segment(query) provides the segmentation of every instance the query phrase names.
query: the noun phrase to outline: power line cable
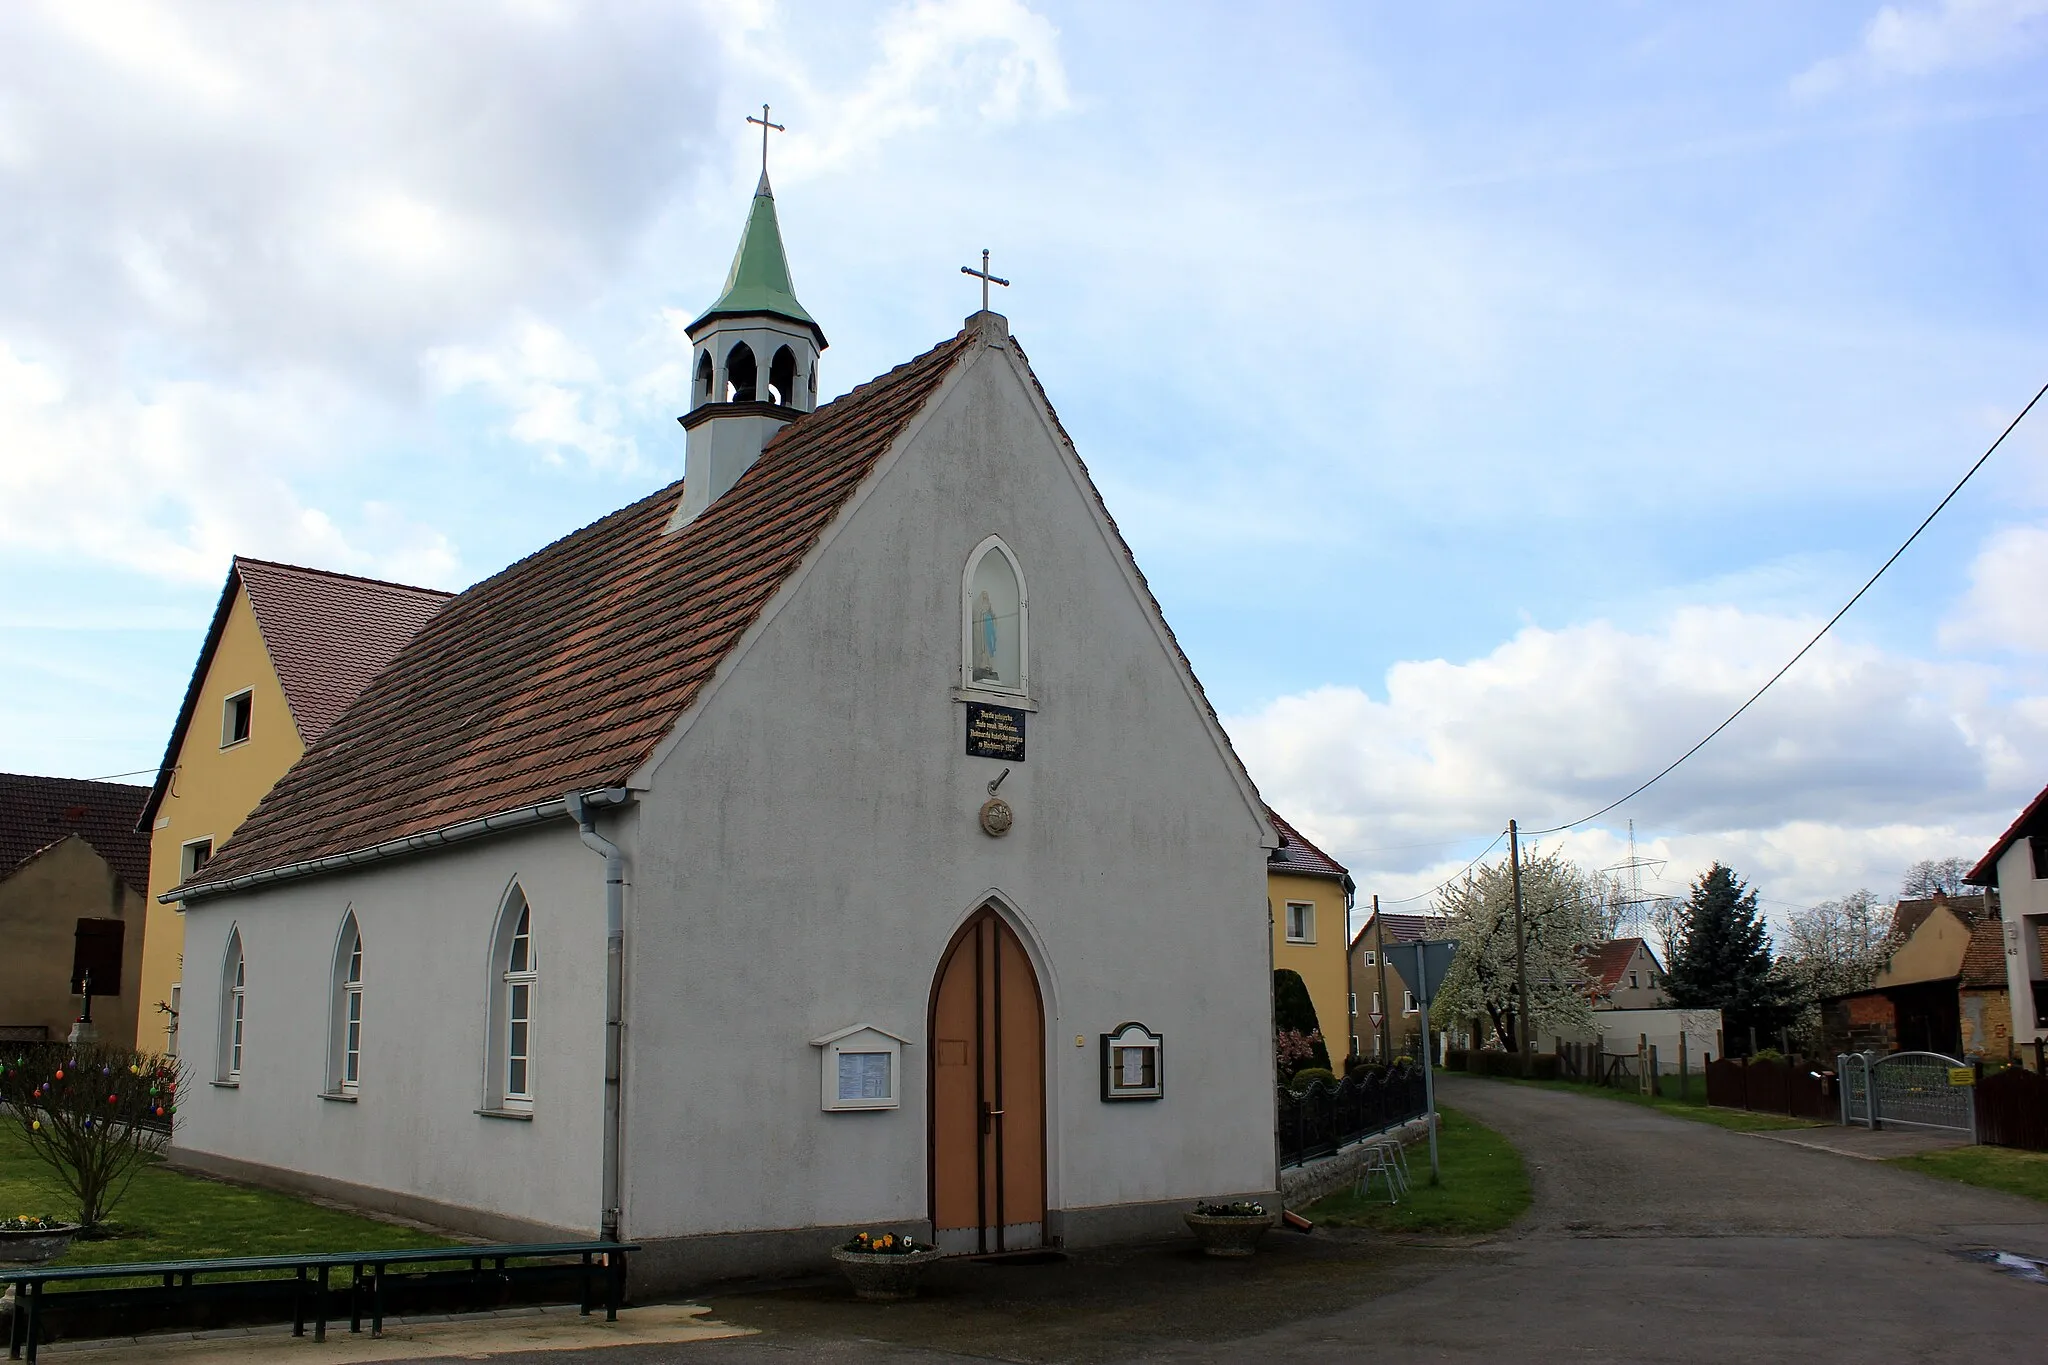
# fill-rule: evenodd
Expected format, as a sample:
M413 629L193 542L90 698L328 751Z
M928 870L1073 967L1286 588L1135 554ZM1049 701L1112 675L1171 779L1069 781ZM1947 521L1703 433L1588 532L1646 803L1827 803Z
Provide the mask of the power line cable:
M1714 729L1659 772L1619 798L1588 815L1558 826L1529 832L1532 837L1567 831L1596 819L1643 793L1696 754L1740 717L1813 648L1907 550L1965 486L2048 391L2045 383L1932 511L1850 599L1820 629L1785 665Z
M1394 900L1385 900L1381 902L1382 907L1404 904L1434 896L1439 892L1456 882L1488 855L1507 835L1507 831L1503 830L1477 855L1456 874L1427 891L1413 896Z

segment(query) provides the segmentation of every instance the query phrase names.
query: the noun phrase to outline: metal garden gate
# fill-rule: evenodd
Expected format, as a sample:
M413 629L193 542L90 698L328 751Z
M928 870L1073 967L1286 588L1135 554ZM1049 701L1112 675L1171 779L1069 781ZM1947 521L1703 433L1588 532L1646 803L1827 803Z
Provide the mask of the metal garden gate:
M1932 1052L1903 1052L1878 1059L1869 1054L1846 1054L1838 1057L1838 1073L1842 1079L1842 1121L1875 1129L1890 1126L1959 1132L1976 1140L1974 1085L1957 1082L1957 1077L1970 1071L1958 1060Z

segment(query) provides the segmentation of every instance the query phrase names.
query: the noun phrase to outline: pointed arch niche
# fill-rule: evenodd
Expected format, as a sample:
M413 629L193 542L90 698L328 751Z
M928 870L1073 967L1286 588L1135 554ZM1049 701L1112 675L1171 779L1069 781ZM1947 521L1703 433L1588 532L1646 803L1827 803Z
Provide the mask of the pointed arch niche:
M962 582L962 686L969 690L1028 696L1029 668L1029 607L1024 575L1017 558L999 536L992 535L983 540L968 558Z

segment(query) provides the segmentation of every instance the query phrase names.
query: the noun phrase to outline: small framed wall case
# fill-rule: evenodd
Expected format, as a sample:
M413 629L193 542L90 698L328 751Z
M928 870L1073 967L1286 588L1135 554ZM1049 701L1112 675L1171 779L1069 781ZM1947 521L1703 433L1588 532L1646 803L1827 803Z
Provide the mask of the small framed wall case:
M1150 1031L1141 1022L1129 1021L1101 1035L1102 1099L1107 1102L1160 1099L1163 1094L1163 1040L1161 1034Z
M854 1111L898 1108L900 1104L901 1052L909 1040L871 1025L857 1024L809 1041L822 1050L821 1103L825 1111Z

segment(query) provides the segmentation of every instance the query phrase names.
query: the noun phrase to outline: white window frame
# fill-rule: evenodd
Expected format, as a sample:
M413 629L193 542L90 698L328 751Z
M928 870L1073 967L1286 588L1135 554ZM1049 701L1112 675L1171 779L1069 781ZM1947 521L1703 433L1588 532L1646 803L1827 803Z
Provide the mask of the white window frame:
M537 957L532 941L531 906L522 898L519 915L508 936L505 965L499 976L504 997L503 1069L501 1075L501 1098L504 1109L531 1109L533 1101L533 1007L538 978Z
M331 1015L327 1095L353 1097L359 1093L361 1066L361 1037L364 1018L362 966L363 940L360 924L352 909L345 914L336 945L330 1007Z
M1377 966L1377 961L1376 950L1368 948L1363 951L1363 961L1362 965L1368 968L1373 968Z
M1412 991L1403 989L1403 1015L1411 1015L1417 1013L1415 997Z
M1358 1014L1358 994L1354 991L1348 993L1349 1014L1354 1017Z
M213 849L213 840L211 835L182 841L180 845L180 883L187 882L200 871L211 858ZM201 846L205 848L204 856L196 859L193 851Z
M1028 586L1019 560L999 535L990 535L982 540L968 556L962 577L960 599L960 685L964 691L1002 697L1030 697L1030 643ZM973 678L973 583L983 558L990 553L999 553L1007 560L1018 587L1018 679L1014 686Z
M1315 924L1315 907L1312 902L1296 901L1286 901L1285 906L1285 941L1292 944L1312 944L1316 943ZM1295 911L1302 911L1300 931L1297 931Z
M1384 1017L1381 1007L1381 993L1375 990L1372 994L1372 1013Z
M216 1073L217 1082L232 1086L240 1084L245 1058L247 1035L246 997L247 988L246 949L237 927L232 926L222 966Z
M489 941L485 987L486 1033L481 1083L482 1103L476 1112L486 1117L531 1120L537 1082L533 1027L538 1017L539 946L536 931L541 922L517 877L504 890ZM524 991L525 1090L513 1090L513 1006ZM511 957L521 922L527 928L525 969L515 971Z
M244 688L223 699L221 741L220 748L225 749L247 743L253 733L253 688ZM244 733L238 737L231 736L230 721L237 701L244 702Z

